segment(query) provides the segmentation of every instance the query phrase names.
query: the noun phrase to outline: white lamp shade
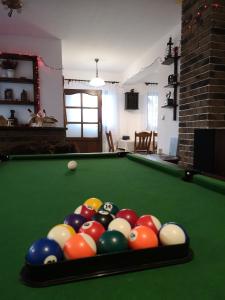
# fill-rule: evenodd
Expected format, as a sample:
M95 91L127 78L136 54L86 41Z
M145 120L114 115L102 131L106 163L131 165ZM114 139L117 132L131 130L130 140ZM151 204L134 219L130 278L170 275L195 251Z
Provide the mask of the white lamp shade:
M104 86L105 84L104 80L98 77L96 77L92 79L91 80L89 84L92 86L97 87Z

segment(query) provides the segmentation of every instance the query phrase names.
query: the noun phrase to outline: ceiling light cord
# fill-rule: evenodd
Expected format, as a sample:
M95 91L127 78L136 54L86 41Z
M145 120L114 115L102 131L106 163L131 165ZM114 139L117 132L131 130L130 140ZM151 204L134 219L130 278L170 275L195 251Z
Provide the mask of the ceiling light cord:
M97 58L95 58L96 66L96 77L91 79L92 80L88 83L92 86L96 87L100 87L105 85L105 81L102 79L98 77L98 65L99 59Z
M99 59L97 58L95 58L96 66L96 77L98 77L98 63Z

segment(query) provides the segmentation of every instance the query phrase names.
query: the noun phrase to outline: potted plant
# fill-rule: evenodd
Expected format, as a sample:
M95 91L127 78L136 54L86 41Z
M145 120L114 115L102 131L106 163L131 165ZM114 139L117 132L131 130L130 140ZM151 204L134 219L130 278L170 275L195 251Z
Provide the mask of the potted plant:
M14 60L6 59L4 60L2 60L1 65L2 69L6 70L6 73L7 77L15 77L15 70L17 66L18 62Z

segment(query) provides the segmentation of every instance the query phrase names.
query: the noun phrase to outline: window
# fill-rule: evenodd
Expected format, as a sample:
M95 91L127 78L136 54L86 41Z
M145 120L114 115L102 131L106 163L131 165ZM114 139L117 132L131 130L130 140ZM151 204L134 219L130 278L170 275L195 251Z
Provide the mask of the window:
M150 131L156 131L157 133L158 121L158 94L154 92L155 93L151 92L148 94L147 101L147 129Z

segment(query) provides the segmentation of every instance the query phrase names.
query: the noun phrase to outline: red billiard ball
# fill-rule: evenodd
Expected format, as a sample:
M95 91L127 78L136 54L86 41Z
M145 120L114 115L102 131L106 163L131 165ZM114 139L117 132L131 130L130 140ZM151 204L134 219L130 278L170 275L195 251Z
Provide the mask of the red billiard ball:
M80 205L79 207L75 209L74 213L77 214L79 214L85 218L86 218L87 221L91 220L92 218L96 213L96 212L93 208L89 207L88 207L85 205Z
M116 218L122 218L127 220L130 224L132 228L134 227L136 222L138 218L138 217L135 211L131 209L124 209L120 210L116 215Z
M151 215L141 215L143 216L139 217L136 223L136 227L137 226L141 225L146 226L150 228L157 234L158 234L159 230L161 227L161 223L155 216Z
M80 227L79 232L81 233L85 233L89 235L97 242L101 236L105 231L105 229L103 225L96 221L88 221L90 222L86 222Z
M128 243L130 248L135 250L140 249L150 248L157 247L158 245L158 240L157 236L153 230L146 226L138 226L134 228L133 228L130 233L128 239Z

